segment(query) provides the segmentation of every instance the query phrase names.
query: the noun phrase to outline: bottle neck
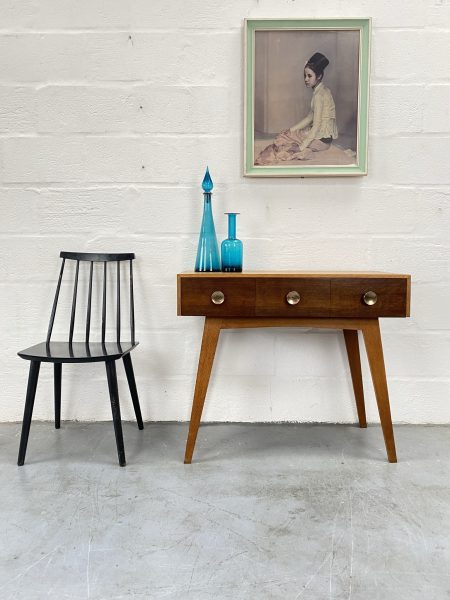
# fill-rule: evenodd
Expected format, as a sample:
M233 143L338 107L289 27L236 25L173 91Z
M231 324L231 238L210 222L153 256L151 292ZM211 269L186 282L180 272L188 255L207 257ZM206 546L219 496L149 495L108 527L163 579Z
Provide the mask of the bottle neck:
M236 239L236 215L234 214L228 214L228 238L231 239Z

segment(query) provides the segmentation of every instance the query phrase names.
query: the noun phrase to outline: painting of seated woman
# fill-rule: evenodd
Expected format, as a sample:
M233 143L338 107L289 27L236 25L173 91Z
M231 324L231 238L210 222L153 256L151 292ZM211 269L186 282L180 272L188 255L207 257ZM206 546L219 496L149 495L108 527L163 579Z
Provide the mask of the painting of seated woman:
M276 169L290 166L307 167L328 166L357 166L362 153L366 154L366 148L359 147L360 93L360 53L361 47L360 30L348 28L324 29L265 29L254 31L252 120L253 132L252 165L254 173L269 168L271 173Z

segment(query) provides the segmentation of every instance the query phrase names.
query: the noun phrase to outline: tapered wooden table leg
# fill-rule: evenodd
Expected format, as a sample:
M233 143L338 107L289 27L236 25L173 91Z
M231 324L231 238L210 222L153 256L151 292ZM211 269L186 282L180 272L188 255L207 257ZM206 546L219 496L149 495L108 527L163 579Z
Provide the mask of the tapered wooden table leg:
M184 463L189 464L191 463L199 426L212 368L220 332L221 319L205 317L204 328L195 388L188 436L186 447Z
M358 330L343 330L345 342L348 358L352 380L356 404L358 416L359 425L362 429L367 427L362 376L358 338Z
M395 444L392 423L385 369L380 331L378 319L368 320L363 327L363 334L374 386L380 419L386 447L389 462L393 463L397 462Z

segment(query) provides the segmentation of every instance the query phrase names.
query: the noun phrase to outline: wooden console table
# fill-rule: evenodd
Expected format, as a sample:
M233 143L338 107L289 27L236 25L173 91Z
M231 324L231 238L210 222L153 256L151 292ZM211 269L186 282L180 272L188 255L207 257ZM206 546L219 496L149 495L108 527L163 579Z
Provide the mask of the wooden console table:
M331 328L343 330L348 357L360 427L367 427L366 420L358 337L358 330L362 331L369 363L389 462L397 462L379 323L379 317L408 317L410 312L410 275L372 272L257 272L235 273L200 273L190 272L177 275L178 315L205 316L204 328L184 463L191 463L218 340L221 329L275 327Z

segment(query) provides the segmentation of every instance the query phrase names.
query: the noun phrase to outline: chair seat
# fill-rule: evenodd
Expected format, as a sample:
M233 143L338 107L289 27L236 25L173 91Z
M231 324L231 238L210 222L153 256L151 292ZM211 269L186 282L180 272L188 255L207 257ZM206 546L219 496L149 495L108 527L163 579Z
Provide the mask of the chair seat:
M82 342L65 342L51 341L50 343L42 342L17 353L22 359L46 362L77 363L116 360L121 358L135 348L139 342L107 342L103 344L99 342L92 342L88 343Z

